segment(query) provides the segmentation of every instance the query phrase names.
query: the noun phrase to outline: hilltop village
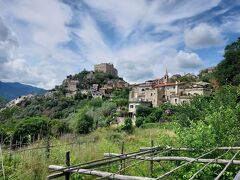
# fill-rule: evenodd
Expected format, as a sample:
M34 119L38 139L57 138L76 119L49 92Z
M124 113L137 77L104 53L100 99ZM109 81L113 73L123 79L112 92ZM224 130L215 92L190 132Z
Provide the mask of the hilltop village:
M149 80L143 83L137 84L130 84L126 82L121 78L118 77L118 71L113 64L109 63L102 63L94 66L94 71L90 71L86 78L89 80L94 78L94 74L99 72L103 73L108 74L113 77L111 80L107 80L106 83L95 83L90 86L86 86L82 89L78 89L81 82L73 76L68 76L66 80L63 81L62 87L64 87L66 91L66 96L69 97L76 95L79 90L81 93L86 95L90 93L93 98L111 97L111 93L113 89L122 89L126 88L130 89L129 98L129 112L134 115L136 111L136 107L139 105L144 105L156 107L164 103L179 104L184 103L188 103L194 96L201 95L205 95L209 96L211 94L212 90L210 83L198 81L196 76L189 73L184 76L194 79L194 82L185 82L177 80L182 76L178 74L169 77L167 70L165 76L159 79ZM212 73L212 68L208 69L203 71L203 73ZM60 87L56 87L57 90Z
M102 63L100 64L96 64L93 71L87 71L85 70L78 74L74 75L70 75L65 79L61 85L56 87L44 95L47 97L54 97L54 93L55 94L60 91L64 93L66 97L71 98L81 95L82 96L90 96L93 98L111 98L111 94L113 90L129 89L129 100L128 111L130 116L134 117L136 113L137 106L141 105L148 106L157 107L164 103L169 103L174 105L179 104L185 103L189 103L191 99L195 96L200 95L204 95L209 96L212 92L211 84L206 82L199 81L197 76L193 75L189 73L184 76L188 78L188 81L181 79L182 75L178 74L173 75L170 77L167 71L163 77L158 79L150 80L137 84L130 84L125 81L120 77L118 75L118 71L113 64L109 63ZM24 104L24 102L35 97L33 95L29 95L20 97L8 103L7 107ZM209 68L202 71L201 70L201 74L206 74L214 72L214 68Z
M182 75L174 75L170 78L166 70L166 74L161 79L150 80L143 83L131 85L131 90L129 94L129 112L131 116L135 116L136 112L136 107L140 105L157 107L164 103L169 103L174 105L179 104L185 103L189 103L194 96L201 95L209 96L212 92L212 89L210 83L200 81L190 82L181 82L177 80ZM187 74L190 78L197 79L194 75Z
M94 66L94 71L89 71L84 74L83 70L84 78L79 78L78 74L74 76L70 75L66 77L68 78L64 80L62 85L61 86L57 86L52 90L49 92L53 92L57 90L62 88L66 92L66 96L69 97L74 97L78 92L83 95L90 95L94 98L97 98L110 97L111 93L114 89L119 89L128 88L129 84L123 80L123 78L118 77L118 72L116 68L110 63L102 63Z

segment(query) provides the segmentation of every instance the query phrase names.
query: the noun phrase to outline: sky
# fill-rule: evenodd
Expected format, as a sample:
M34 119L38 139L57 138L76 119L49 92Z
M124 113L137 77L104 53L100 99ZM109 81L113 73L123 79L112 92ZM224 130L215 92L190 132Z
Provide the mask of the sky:
M130 83L142 82L146 80L158 78L164 75L167 68L170 75L177 74L192 73L196 74L203 68L214 66L222 60L225 46L240 37L240 0L115 0L0 0L0 80L3 81L24 83L47 89L50 89L59 84L65 79L67 75L77 73L84 69L93 70L93 65L98 63L107 62L113 63L118 70L120 76Z

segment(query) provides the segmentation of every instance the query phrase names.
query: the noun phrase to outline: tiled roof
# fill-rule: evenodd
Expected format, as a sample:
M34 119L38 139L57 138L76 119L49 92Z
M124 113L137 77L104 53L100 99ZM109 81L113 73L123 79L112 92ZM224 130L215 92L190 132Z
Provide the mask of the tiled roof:
M155 84L154 88L160 87L171 86L175 86L177 84L175 83L164 83L156 85ZM178 83L178 85L180 84L184 84L182 83Z

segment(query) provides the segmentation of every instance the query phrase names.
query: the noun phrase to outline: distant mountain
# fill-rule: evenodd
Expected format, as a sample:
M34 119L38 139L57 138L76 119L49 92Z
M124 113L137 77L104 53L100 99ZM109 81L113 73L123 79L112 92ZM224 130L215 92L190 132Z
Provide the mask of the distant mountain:
M13 82L1 82L0 80L0 97L2 97L6 99L7 100L11 100L23 95L32 94L42 94L46 92L47 92L47 90L35 87L28 85L22 84L17 82L11 83Z

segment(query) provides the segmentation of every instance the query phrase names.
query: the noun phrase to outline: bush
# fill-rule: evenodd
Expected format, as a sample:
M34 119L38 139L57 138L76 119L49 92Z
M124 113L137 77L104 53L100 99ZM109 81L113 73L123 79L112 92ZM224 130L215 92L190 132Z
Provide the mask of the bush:
M137 116L136 121L135 123L136 127L141 127L142 126L144 122L144 118L142 117L138 117Z
M139 117L139 116L144 117L149 116L147 115L151 114L152 110L152 108L147 106L141 105L139 105L136 110L136 116Z
M77 119L77 132L81 134L86 134L90 132L92 130L94 121L93 122L93 118L89 116L85 113L81 113L83 114L78 114Z
M61 120L54 120L52 121L51 122L51 134L54 135L59 136L65 133L71 132L70 131L69 125L68 123Z
M186 146L189 147L199 148L214 147L216 144L215 137L215 133L213 132L213 128L211 125L207 125L202 121L195 122L197 123L192 122L189 128L181 128L180 131L178 131L179 138L181 143Z
M190 104L179 106L175 114L175 117L180 127L179 130L179 135L183 144L188 146L195 147L225 146L233 146L239 144L240 132L240 128L238 125L240 121L240 104L238 100L240 87L224 86L220 91L216 92L214 96L210 98L202 97L196 97Z
M50 126L49 119L44 117L33 117L25 119L22 120L16 125L15 130L13 133L13 142L20 141L21 139L22 143L25 143L33 139L37 139L38 135L41 135L41 137L46 136L50 134Z
M129 133L132 133L133 131L132 119L130 118L126 118L124 122L124 124L122 128L122 130L123 130Z
M0 97L0 109L4 107L5 107L5 106L7 102L3 97Z

